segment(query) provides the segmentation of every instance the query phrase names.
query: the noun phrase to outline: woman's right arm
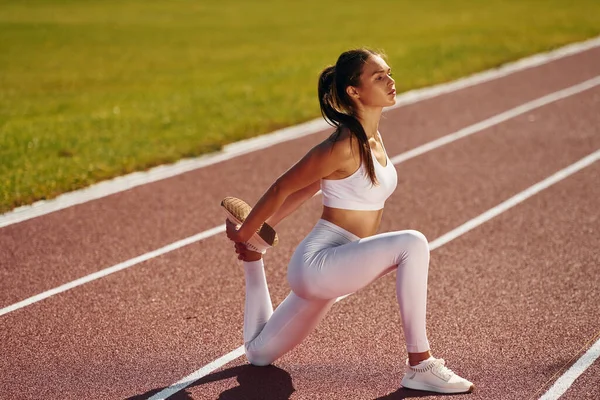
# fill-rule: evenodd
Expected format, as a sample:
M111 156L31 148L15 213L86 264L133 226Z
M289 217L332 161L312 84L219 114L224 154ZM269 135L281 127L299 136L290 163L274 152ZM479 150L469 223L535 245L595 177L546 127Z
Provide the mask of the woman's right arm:
M278 211L288 196L306 187L344 167L352 155L352 150L347 140L341 140L334 142L326 140L307 152L303 158L277 179L263 195L254 207L238 231L230 238L235 241L246 242L266 220Z

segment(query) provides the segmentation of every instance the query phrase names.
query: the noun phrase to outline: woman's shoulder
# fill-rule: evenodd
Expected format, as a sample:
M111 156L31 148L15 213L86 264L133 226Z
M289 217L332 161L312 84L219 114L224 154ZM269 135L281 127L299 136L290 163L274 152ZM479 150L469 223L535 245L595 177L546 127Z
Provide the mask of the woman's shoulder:
M351 140L353 136L349 128L344 125L340 125L329 137L328 140L332 141L333 142L337 142Z
M338 158L348 160L356 158L358 151L358 142L347 127L341 126L322 143L328 149L330 153Z

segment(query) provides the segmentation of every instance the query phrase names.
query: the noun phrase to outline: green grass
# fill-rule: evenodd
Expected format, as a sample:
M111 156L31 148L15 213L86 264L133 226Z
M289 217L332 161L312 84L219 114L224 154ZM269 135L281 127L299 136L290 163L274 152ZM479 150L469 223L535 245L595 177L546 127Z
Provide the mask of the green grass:
M365 45L385 51L394 70L399 92L446 81L526 56L600 34L600 4L597 0L433 1L286 1L110 0L0 1L0 212L88 185L107 178L219 149L222 145L320 116L315 88L319 71L346 49Z

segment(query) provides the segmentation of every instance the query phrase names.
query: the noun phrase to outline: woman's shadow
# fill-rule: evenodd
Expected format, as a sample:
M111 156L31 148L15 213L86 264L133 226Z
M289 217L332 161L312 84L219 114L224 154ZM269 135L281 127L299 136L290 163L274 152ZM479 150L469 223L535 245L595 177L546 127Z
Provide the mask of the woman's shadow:
M193 400L192 394L187 389L230 378L236 377L239 385L218 394L217 400L288 400L295 390L292 383L292 379L288 372L275 366L258 367L248 364L227 369L206 376L168 398L174 400ZM436 396L441 396L437 393L405 389L401 387L394 392L378 398L374 400L396 400ZM142 394L131 397L124 400L146 400L166 388L158 388ZM451 397L455 395L443 395Z
M292 384L291 376L286 371L274 366L258 367L248 364L240 366L234 367L208 375L193 383L188 388L195 387L221 380L236 377L239 386L226 390L217 397L218 400L237 400L242 399L255 400L280 400L289 399L292 394L295 390ZM185 388L176 394L170 397L170 399L177 400L190 400L194 398L190 394ZM143 394L128 398L125 400L141 400L149 398L164 388L152 390Z

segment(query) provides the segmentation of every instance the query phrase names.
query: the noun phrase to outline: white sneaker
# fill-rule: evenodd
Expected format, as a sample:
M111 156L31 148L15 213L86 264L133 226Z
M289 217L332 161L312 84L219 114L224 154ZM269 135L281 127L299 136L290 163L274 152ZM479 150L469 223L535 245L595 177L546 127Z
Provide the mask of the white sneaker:
M407 364L406 372L401 382L402 386L409 389L422 390L443 393L461 393L472 392L474 388L473 383L457 375L451 370L446 367L444 359L432 359L434 360L425 361L415 366L411 366Z
M270 248L278 244L278 237L274 229L266 223L264 223L249 240L244 243L248 249L264 254L268 248ZM221 205L224 209L228 220L237 224L242 224L249 214L252 209L249 205L242 200L234 197L227 197L222 200Z

